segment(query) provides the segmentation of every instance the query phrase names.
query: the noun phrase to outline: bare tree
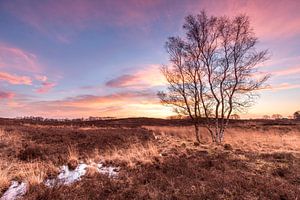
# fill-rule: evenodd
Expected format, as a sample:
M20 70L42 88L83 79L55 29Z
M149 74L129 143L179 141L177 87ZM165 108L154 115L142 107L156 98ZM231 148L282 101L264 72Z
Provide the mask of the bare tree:
M284 117L280 114L273 114L272 117L274 119L282 119Z
M194 123L197 142L200 140L199 133L199 125L202 118L204 119L206 127L210 133L213 141L218 143L222 142L224 136L224 132L229 122L230 117L233 112L240 112L252 105L257 96L257 91L263 87L269 76L265 75L258 76L257 65L261 63L267 59L267 51L257 51L256 46L258 40L255 36L249 22L249 18L244 15L240 15L233 18L209 16L203 11L195 16L190 15L186 17L183 27L186 33L185 38L175 37L170 37L166 43L166 49L170 59L170 64L162 67L162 72L168 83L168 87L166 91L161 91L158 94L163 104L172 106L177 113L188 115Z
M300 120L300 111L296 111L293 115L295 120Z
M240 116L237 114L232 114L230 118L232 119L236 119L234 120L240 119Z
M272 118L268 115L263 115L263 119L269 119Z

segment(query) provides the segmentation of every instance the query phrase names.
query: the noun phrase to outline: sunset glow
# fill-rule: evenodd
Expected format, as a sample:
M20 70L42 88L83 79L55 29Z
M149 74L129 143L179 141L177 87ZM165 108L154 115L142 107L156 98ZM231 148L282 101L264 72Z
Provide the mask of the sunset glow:
M12 1L0 1L0 113L0 117L39 116L53 118L74 118L94 116L103 117L167 117L174 114L170 108L161 105L156 93L166 87L166 82L159 69L162 64L168 65L168 56L164 48L165 42L169 36L183 35L182 26L185 16L189 14L196 14L201 10L206 10L208 14L220 16L244 13L248 15L259 41L259 48L269 49L272 57L259 68L263 73L272 73L268 88L262 91L256 105L241 116L248 118L260 117L277 113L287 117L291 115L300 108L300 1L292 0L240 1L236 0L214 1L207 0L189 1L132 0L128 1L73 1L69 0L51 1Z

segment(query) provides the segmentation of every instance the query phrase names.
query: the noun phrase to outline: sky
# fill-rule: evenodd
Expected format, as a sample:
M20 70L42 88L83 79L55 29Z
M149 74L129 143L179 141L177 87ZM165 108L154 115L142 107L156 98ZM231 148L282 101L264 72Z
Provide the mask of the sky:
M277 113L287 117L300 108L300 1L296 0L214 0L143 0L116 0L112 1L88 0L0 0L0 117L41 116L51 118L77 118L93 116L104 117L166 117L174 114L171 109L160 104L156 93L166 87L166 83L159 70L160 65L168 64L168 56L165 50L164 45L169 36L184 36L182 25L187 14L196 14L202 10L206 10L209 15L221 16L225 15L232 16L239 14L247 14L259 40L258 49L269 49L271 56L269 60L259 67L261 71L273 74L268 83L270 88L260 92L260 97L255 105L241 116L247 118L258 118L265 114L270 115Z

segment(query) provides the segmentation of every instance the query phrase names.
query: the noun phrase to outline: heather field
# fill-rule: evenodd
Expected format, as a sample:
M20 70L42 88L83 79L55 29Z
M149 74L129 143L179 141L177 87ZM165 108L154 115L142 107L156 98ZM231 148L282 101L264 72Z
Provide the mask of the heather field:
M0 129L0 195L3 200L13 180L18 185L25 184L24 191L18 196L23 199L300 199L300 125L295 123L273 123L251 122L235 123L226 130L224 144L218 145L211 142L209 135L204 127L200 129L202 143L197 143L194 139L194 129L185 122L147 119L129 119L105 123L101 121L90 124L75 124L69 125L25 122L21 121L2 121Z

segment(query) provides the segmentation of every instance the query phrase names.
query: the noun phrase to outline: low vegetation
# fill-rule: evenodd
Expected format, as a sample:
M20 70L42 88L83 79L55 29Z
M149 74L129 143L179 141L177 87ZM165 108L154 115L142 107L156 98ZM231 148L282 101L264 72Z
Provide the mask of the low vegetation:
M130 126L88 126L84 127L22 124L16 125L0 125L0 197L7 190L12 180L28 182L28 190L23 199L296 199L300 197L300 125L270 125L236 124L227 128L223 146L211 142L209 132L205 131L205 127L200 127L202 143L194 142L194 126L172 126L150 125L146 122L147 126L134 127ZM44 183L46 179L56 177L62 165L69 165L70 169L75 168L80 162L89 163L101 162L107 166L112 165L118 167L118 177L110 177L104 174L95 173L95 169L89 168L87 173L81 180L69 185L59 185L52 187L47 187Z

